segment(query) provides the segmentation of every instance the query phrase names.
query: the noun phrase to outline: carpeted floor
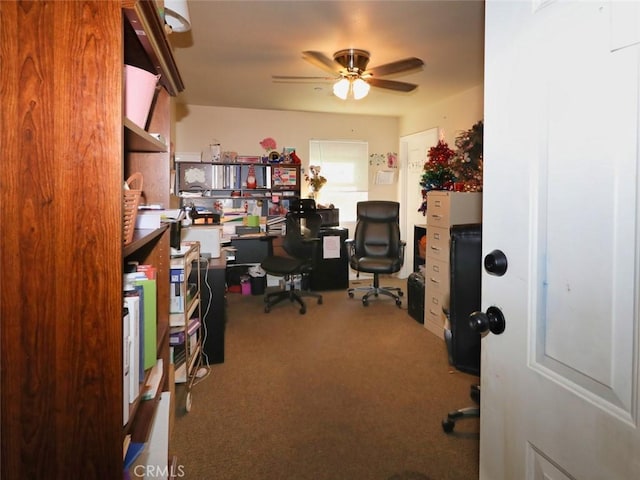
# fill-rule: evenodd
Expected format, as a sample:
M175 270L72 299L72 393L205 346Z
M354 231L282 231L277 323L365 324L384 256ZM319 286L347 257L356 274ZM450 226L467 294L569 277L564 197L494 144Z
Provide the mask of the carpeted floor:
M287 302L274 307L269 315L264 313L262 297L229 294L225 363L211 366L210 374L192 388L193 405L190 414L184 411L185 388L177 387L176 415L171 448L184 479L200 480L472 480L478 478L479 421L473 419L460 423L452 435L443 434L440 422L449 410L470 405L469 388L478 378L453 370L448 364L444 342L430 333L408 315L406 308L406 292L401 310L389 299L372 300L367 308L357 298L349 299L345 291L325 291L323 306L310 301L305 315L299 315L298 308ZM392 280L384 283L396 283L406 287L406 281Z

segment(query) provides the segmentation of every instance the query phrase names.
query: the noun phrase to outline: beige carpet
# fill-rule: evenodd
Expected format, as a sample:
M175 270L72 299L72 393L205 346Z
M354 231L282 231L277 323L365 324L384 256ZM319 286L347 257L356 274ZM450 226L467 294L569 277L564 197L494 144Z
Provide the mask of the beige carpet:
M478 478L479 422L474 419L461 422L452 436L442 433L441 421L451 409L472 405L468 389L478 378L452 370L448 364L444 342L427 331L406 313L406 288L402 309L397 308L391 299L382 297L365 308L358 299L349 299L345 290L324 292L324 305L309 301L306 315L300 315L296 306L287 302L274 307L269 315L264 313L262 297L229 294L225 363L211 366L210 375L192 388L193 405L190 414L184 411L185 388L178 388L176 399L176 416L171 448L184 478L196 480L341 480L377 479L382 480L470 480ZM394 281L404 287L407 281Z

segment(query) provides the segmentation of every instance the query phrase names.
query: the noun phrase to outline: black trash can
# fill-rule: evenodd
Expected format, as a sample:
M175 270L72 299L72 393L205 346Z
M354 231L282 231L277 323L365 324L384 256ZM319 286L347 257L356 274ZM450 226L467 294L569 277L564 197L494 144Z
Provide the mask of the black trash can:
M265 291L267 282L266 276L250 276L251 292L254 295L263 295Z
M410 316L420 323L424 324L424 316L425 282L424 275L419 272L412 272L407 279L407 292L408 312Z

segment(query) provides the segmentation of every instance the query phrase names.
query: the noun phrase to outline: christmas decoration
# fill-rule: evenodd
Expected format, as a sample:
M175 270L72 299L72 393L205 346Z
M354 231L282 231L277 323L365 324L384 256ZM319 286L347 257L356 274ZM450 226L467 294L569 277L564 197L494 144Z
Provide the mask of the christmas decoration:
M444 140L442 135L436 146L431 147L428 152L428 159L424 166L424 171L421 177L420 183L423 202L418 210L425 215L426 211L427 192L431 190L453 190L454 184L456 177L449 165L449 161L453 156L455 152L449 148L448 144Z
M478 192L482 191L483 160L483 122L479 121L468 130L461 133L456 139L455 144L457 148L449 163L456 176L456 190L470 192Z

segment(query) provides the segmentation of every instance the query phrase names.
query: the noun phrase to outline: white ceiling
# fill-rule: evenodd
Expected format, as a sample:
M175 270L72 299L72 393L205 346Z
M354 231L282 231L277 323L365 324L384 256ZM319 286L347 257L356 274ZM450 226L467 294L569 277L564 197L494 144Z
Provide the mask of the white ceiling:
M189 0L192 29L185 33L174 33L169 36L186 89L178 98L183 104L262 109L400 116L413 106L428 104L483 83L484 2L480 0L448 1L413 0L329 1L308 0L288 1L251 1ZM326 73L303 59L302 52L308 50L320 51L331 58L334 52L346 48L357 48L370 51L369 68L409 57L419 57L425 62L424 69L383 78L418 84L419 88L408 94L373 88L365 99L343 101L333 96L330 82L277 83L272 80L271 75L322 76Z

